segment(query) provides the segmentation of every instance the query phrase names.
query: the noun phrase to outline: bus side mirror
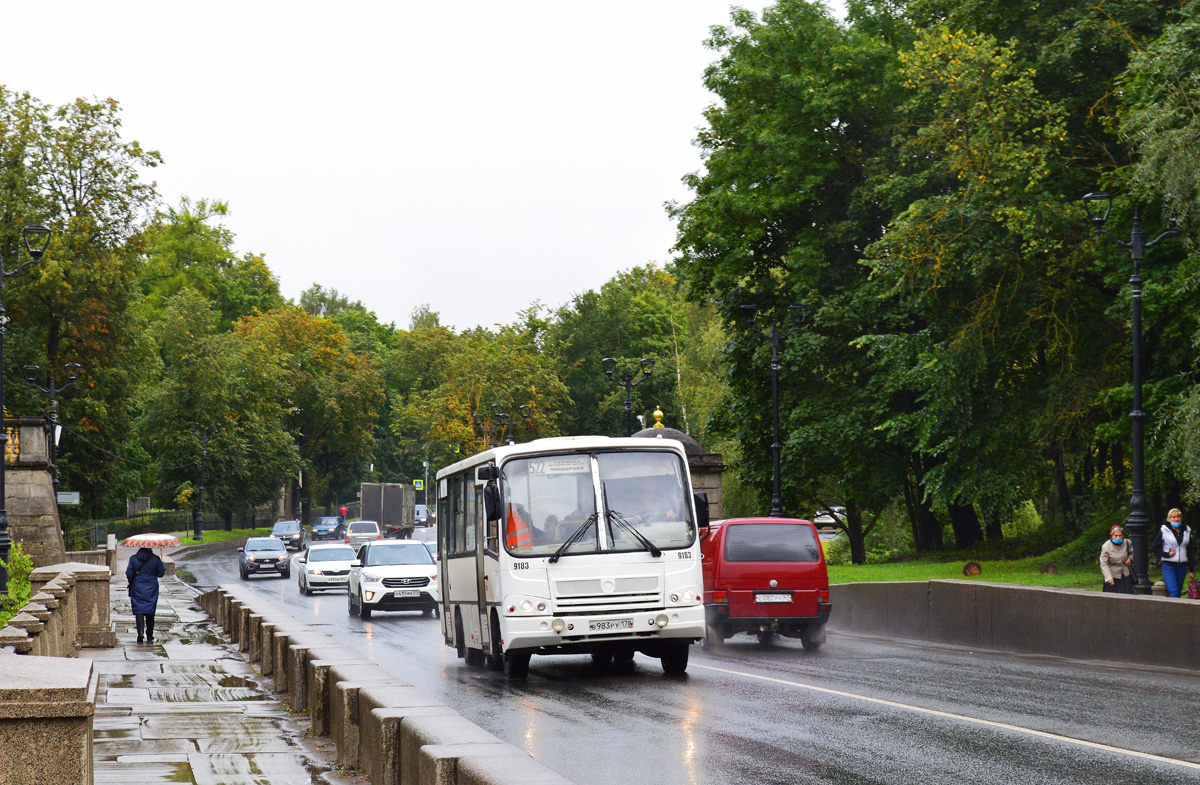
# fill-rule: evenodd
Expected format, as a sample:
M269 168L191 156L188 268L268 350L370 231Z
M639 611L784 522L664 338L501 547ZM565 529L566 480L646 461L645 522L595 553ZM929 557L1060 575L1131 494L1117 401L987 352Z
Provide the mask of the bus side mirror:
M698 519L697 522L699 530L706 530L701 533L706 536L710 521L709 504L706 492L697 492L693 494Z
M499 474L498 469L495 465L478 466L476 477L477 481L490 481L499 479Z
M496 485L486 485L483 490L483 495L485 516L488 521L495 521L503 519L498 489ZM481 473L483 469L488 467L481 467Z

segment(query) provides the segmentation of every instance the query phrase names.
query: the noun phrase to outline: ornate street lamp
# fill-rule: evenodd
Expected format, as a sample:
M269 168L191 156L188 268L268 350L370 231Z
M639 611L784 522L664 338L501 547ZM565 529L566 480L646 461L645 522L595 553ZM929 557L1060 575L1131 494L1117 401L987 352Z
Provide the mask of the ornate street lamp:
M193 423L192 432L201 438L201 452L198 497L197 509L194 515L194 526L193 541L199 541L203 539L202 529L203 515L202 511L204 486L205 463L207 448L207 442L210 436L216 434L220 429L220 424L214 424L208 427L203 427Z
M784 517L781 490L781 441L779 415L778 382L778 373L782 366L778 348L782 340L799 331L807 319L807 309L801 305L790 305L787 309L794 325L786 332L780 333L777 316L773 310L770 333L764 333L754 327L760 307L754 303L740 306L744 325L747 331L770 342L772 349L771 367L772 373L773 437L772 449L773 455L773 486L772 507L769 517Z
M56 500L59 483L59 475L56 458L56 451L59 426L57 408L57 396L75 383L81 371L81 365L77 363L68 363L64 366L67 376L66 384L56 386L54 370L50 369L47 374L48 385L44 387L39 384L41 369L38 365L27 365L23 367L22 372L23 377L30 386L49 396L49 418L51 426L51 438L49 448L49 455L52 468L52 482Z
M25 226L22 233L25 247L30 259L11 271L5 271L2 257L0 257L0 421L3 419L3 340L9 320L4 309L2 299L3 281L19 272L29 265L40 261L48 246L51 232L47 227L39 225ZM11 543L5 497L5 477L7 461L7 431L0 422L0 474L0 594L7 594L7 564L10 555Z
M1132 459L1133 483L1130 511L1126 526L1134 552L1134 568L1137 575L1136 591L1141 594L1151 594L1151 586L1148 579L1148 551L1147 536L1150 523L1144 487L1144 425L1146 414L1142 408L1142 372L1141 343L1142 279L1140 275L1140 264L1145 250L1151 248L1164 238L1180 233L1172 219L1170 228L1148 243L1143 241L1138 209L1133 212L1131 240L1125 242L1104 228L1111 208L1112 198L1108 193L1094 192L1083 196L1084 206L1095 234L1107 236L1119 246L1130 250L1133 268L1130 280L1132 292L1132 357L1133 407L1130 414L1132 429Z
M655 360L651 358L643 358L639 360L642 375L635 377L634 369L626 368L623 379L613 377L618 367L618 362L615 358L607 357L602 360L602 368L609 381L625 388L625 394L624 407L626 412L627 426L627 437L632 436L632 423L633 419L631 405L631 396L632 388L649 378L655 365Z

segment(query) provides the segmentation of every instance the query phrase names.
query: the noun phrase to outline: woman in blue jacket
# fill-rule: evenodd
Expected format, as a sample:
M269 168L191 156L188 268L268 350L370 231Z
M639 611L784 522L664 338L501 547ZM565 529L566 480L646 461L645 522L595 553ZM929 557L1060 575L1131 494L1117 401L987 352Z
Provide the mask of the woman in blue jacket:
M1152 544L1151 551L1160 557L1163 570L1163 579L1170 597L1180 598L1184 583L1185 575L1194 578L1195 560L1195 546L1190 528L1183 524L1181 510L1172 508L1168 514L1168 523L1161 527Z
M154 621L159 593L159 579L165 575L165 566L160 558L148 547L143 547L130 558L126 571L129 587L132 610L135 616L138 643L143 643L143 630L147 641L152 643L154 639Z

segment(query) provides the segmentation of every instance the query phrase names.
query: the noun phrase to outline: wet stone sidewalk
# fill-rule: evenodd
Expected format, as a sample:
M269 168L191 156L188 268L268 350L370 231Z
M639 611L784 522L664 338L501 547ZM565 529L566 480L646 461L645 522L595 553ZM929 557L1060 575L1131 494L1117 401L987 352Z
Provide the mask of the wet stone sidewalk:
M309 737L307 717L292 713L268 690L236 649L215 634L216 625L195 601L196 592L174 577L161 580L154 644L138 644L124 579L113 578L111 596L118 641L117 649L85 649L80 656L92 658L100 679L94 723L95 785L141 785L145 783L192 783L196 785L298 785L363 783L363 779L336 772L332 743Z

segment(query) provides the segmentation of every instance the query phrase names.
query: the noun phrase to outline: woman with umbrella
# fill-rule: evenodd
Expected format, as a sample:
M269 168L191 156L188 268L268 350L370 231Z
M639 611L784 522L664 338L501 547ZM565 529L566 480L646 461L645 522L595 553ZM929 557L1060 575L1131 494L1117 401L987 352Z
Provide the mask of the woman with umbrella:
M138 643L143 643L143 631L148 642L154 642L154 621L159 593L159 579L165 575L165 564L148 546L143 545L130 559L126 571L129 587L132 610L135 616Z

